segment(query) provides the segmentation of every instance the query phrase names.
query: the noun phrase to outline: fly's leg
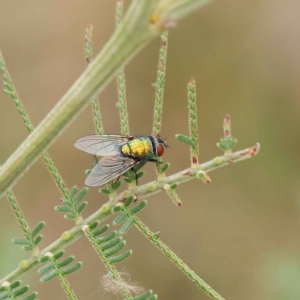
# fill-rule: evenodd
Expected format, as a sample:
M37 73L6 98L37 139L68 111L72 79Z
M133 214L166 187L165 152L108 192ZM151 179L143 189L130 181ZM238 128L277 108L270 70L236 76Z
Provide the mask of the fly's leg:
M113 186L114 185L119 181L120 177L119 175L115 182L113 182Z
M138 186L138 178L137 171L134 166L131 170L133 173L134 171L136 182L136 186ZM139 161L139 164L143 164L143 163L148 161L148 159L138 159L134 158Z
M136 169L135 171L134 167L131 169L129 170L134 173L135 179L135 184L138 185L138 179Z
M162 162L161 162L156 159L147 159L147 161L154 162L155 163L162 164Z
M138 172L134 171L135 172L136 186L138 186L138 178L137 173Z

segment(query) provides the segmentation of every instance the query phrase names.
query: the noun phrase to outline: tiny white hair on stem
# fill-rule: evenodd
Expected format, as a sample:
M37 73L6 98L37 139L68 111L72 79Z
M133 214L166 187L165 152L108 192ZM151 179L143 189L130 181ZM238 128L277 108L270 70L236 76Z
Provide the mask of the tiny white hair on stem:
M101 279L100 284L101 282L101 287L107 292L113 293L114 295L118 295L122 294L122 289L124 289L128 291L132 294L137 295L145 291L145 290L142 286L137 283L134 283L130 282L132 276L128 273L123 271L124 272L118 272L122 279L123 280L119 281L113 278L109 273L103 276Z

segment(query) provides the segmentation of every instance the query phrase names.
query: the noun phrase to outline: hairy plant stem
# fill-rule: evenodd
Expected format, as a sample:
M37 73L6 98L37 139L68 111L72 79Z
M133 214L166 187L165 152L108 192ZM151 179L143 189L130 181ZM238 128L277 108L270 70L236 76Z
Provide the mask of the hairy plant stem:
M55 271L56 270L57 277L61 286L70 300L78 300L77 295L76 297L75 293L66 277L60 269L57 263L56 262L51 260L52 267Z
M220 295L212 288L192 270L165 244L159 238L156 233L152 232L139 218L134 215L133 214L132 218L135 225L140 232L153 244L164 254L190 279L203 291L212 299L219 300L226 300Z
M170 185L174 183L180 184L180 183L194 179L199 171L209 172L221 167L253 157L259 152L260 146L261 145L257 144L256 145L241 151L234 152L229 156L221 156L217 157L212 160L199 165L197 168L189 168L187 169L167 177L162 182L154 181L141 186L134 190L136 197L141 200L147 196L163 191L164 191L164 185L169 184ZM22 278L31 270L36 268L39 264L38 259L43 256L48 252L54 253L65 248L69 245L73 243L83 235L82 229L82 225L87 225L97 220L100 223L111 215L111 210L117 202L122 201L130 196L132 192L128 190L118 195L118 196L114 201L110 201L106 203L97 211L84 220L81 226L74 226L68 233L68 239L60 238L55 241L50 245L41 251L39 255L31 258L25 263L22 264L15 270L0 281L0 285L5 281L13 282L14 280ZM26 268L21 266L26 266Z
M122 292L126 300L128 300L132 299L132 297L129 290L128 290L123 286L122 288L122 283L123 281L120 275L115 266L111 263L109 259L97 241L91 230L89 229L87 225L82 227L82 229L90 243L91 243L105 266L105 267L110 274L114 280L118 281L120 285L120 289Z
M36 128L18 148L4 164L0 169L0 196L3 196L8 189L20 178L39 157L54 141L62 132L83 109L91 99L103 90L119 69L125 65L132 57L163 30L170 28L179 19L211 1L212 0L179 0L175 2L168 0L147 1L133 0L122 22L110 39L94 60L57 104Z

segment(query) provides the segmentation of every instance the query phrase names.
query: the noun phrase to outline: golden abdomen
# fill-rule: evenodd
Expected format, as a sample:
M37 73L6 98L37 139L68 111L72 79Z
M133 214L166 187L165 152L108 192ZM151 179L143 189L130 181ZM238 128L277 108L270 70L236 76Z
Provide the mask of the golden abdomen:
M143 157L152 156L153 154L152 146L151 143L148 138L136 138L130 141L126 144L122 146L122 153L126 156Z

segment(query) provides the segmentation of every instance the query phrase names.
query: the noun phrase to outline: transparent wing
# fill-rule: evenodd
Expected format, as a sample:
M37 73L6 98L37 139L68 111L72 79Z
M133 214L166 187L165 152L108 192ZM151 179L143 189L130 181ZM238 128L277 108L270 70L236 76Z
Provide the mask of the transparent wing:
M115 150L119 146L126 143L130 140L130 137L126 136L118 135L89 135L91 136L86 136L76 141L74 145L77 148L88 153L93 154L99 156L106 156L108 155Z
M93 168L91 172L86 179L85 184L89 186L100 186L118 177L123 174L127 171L135 166L141 162L127 157L121 157L116 155L114 156L107 156L102 158Z

